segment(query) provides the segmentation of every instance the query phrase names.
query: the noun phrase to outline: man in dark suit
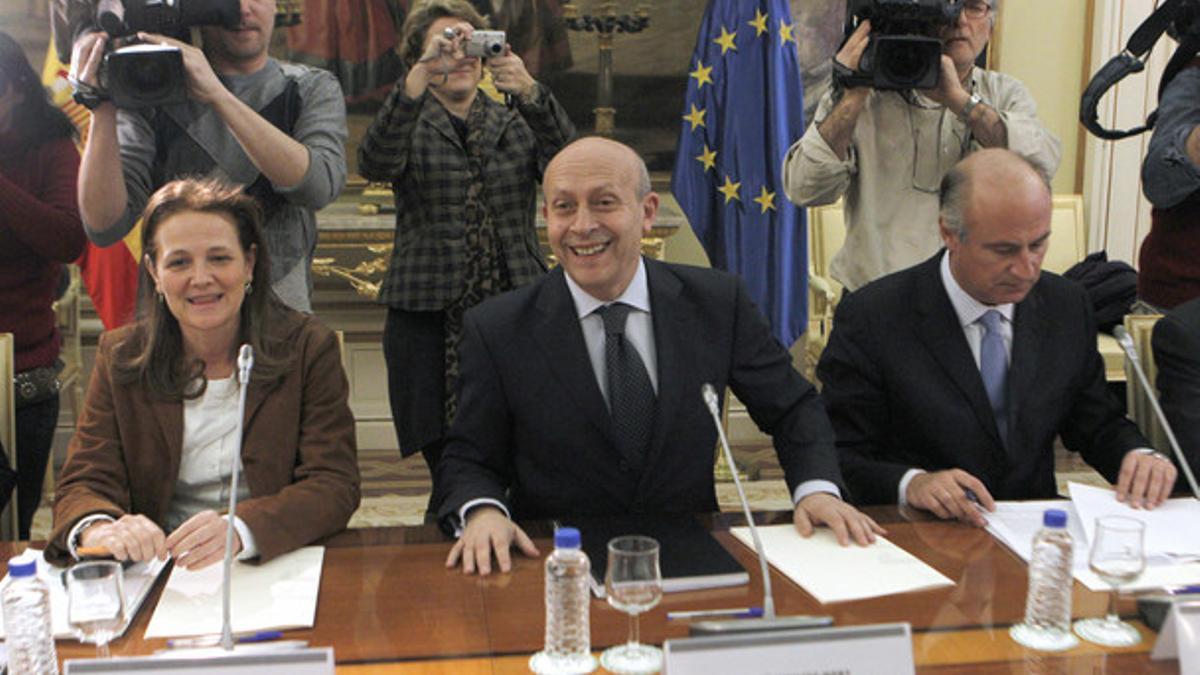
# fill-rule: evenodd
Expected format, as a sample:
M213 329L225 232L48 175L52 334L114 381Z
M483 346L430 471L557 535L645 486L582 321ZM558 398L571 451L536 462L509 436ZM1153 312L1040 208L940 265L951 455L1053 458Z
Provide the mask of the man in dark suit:
M1152 345L1158 372L1156 385L1159 391L1163 410L1194 473L1200 473L1200 298L1196 298L1177 306L1154 325Z
M587 138L566 147L547 166L544 183L547 235L561 266L537 282L484 303L467 313L462 346L460 408L435 477L445 498L438 520L462 531L446 566L462 563L464 572L490 573L492 552L503 571L510 569L509 548L514 542L526 555L538 555L528 537L511 519L717 510L711 466L717 431L700 395L704 382L722 392L729 385L759 426L772 435L794 500L796 529L807 536L816 523L830 526L842 542L869 543L879 526L840 499L840 480L831 428L815 389L792 368L788 352L778 343L738 279L717 271L661 263L641 257L641 237L649 232L659 207L644 164L629 147L601 138Z
M1166 498L1177 474L1169 459L1152 452L1105 385L1102 361L1095 347L1095 327L1088 299L1082 287L1040 269L1051 230L1051 193L1045 180L1030 163L1008 150L988 149L973 154L950 171L942 182L939 227L946 249L924 263L885 277L842 299L837 310L833 332L816 371L834 428L851 500L859 504L900 503L981 525L986 521L973 500L991 511L996 500L1055 498L1053 444L1056 436L1117 486L1118 498L1150 509Z

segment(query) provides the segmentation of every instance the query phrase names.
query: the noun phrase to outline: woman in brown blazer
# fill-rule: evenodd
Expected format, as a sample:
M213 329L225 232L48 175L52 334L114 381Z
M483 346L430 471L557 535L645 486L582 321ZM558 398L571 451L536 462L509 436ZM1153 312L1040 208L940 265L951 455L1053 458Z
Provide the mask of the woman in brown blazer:
M232 457L237 445L238 388L235 359L240 345L251 344L256 358L247 391L234 547L239 559L276 557L344 528L360 499L353 417L347 403L348 387L335 334L313 318L285 307L269 288L269 262L259 226L262 216L256 203L233 186L184 179L164 186L150 199L143 216L139 322L102 335L84 407L57 486L49 559L65 561L81 546L107 548L118 560L173 556L177 565L195 570L223 557L226 521L219 514L227 500Z

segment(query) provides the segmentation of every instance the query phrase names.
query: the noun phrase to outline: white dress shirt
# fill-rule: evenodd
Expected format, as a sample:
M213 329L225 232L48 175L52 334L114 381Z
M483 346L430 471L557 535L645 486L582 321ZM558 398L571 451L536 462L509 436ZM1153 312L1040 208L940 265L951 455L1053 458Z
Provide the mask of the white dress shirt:
M207 509L219 511L228 503L228 486L232 471L231 462L237 451L238 384L234 377L222 379L209 379L203 396L183 402L183 430L180 467L172 497L167 509L165 532L171 532L193 515ZM243 546L238 555L240 561L257 556L256 543L252 533L242 520L235 516L234 524ZM112 521L111 517L101 514L92 514L80 520L67 537L73 554L77 534L93 523L103 520ZM243 474L239 471L238 501L251 496Z
M1001 330L1007 361L1011 364L1011 355L1013 336L1013 318L1015 307L1013 303L990 305L980 302L964 290L953 276L949 266L949 251L942 256L940 268L941 279L954 309L975 362L976 367L980 368L981 350L984 327L978 321L988 310L997 310L1002 317ZM898 486L898 504L906 505L906 490L913 477L925 472L921 469L912 468L905 473Z

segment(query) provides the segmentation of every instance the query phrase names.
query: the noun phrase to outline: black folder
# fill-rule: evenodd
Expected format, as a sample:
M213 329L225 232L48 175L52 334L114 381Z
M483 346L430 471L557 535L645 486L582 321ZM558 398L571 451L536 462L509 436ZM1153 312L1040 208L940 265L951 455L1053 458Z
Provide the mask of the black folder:
M562 525L580 529L583 549L591 563L592 591L599 598L605 597L604 582L607 560L608 541L623 535L643 535L655 539L660 544L660 564L664 593L743 585L749 583L749 574L735 558L691 515L659 515L600 517L582 517L562 520Z

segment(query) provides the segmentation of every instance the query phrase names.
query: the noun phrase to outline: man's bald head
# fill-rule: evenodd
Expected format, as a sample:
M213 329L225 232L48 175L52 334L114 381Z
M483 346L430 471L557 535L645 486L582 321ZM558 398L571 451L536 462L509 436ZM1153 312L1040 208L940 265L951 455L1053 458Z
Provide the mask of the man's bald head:
M573 141L558 152L547 166L545 174L549 175L556 164L581 162L585 164L598 163L625 167L624 174L633 177L636 196L640 199L646 196L652 189L648 169L644 161L633 149L623 143L599 136L590 136Z
M585 292L602 301L614 300L627 288L638 268L641 256L641 238L649 233L657 214L658 196L651 191L649 176L645 164L632 149L620 143L599 137L589 137L572 143L560 151L549 163L543 176L544 212L550 246L565 271Z
M1007 149L987 148L971 154L954 166L943 178L939 193L941 223L965 241L970 231L968 209L973 206L984 208L991 206L1001 208L1019 201L1026 201L1051 203L1051 192L1047 179L1038 168L1023 157Z
M940 233L948 251L950 271L961 288L981 303L992 305L1021 302L1036 283L1041 273L1041 264L1049 244L1052 207L1050 189L1045 179L1033 165L1015 153L1001 149L986 149L975 153L957 164L943 179L941 193Z

